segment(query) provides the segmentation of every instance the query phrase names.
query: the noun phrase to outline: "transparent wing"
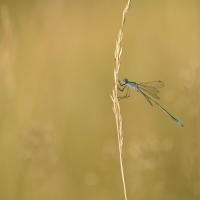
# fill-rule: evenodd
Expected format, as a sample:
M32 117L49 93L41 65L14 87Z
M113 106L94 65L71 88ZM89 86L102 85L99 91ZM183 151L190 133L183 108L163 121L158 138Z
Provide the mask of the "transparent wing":
M159 97L155 92L154 94L155 90L153 93L153 90L151 90L148 88L149 89L143 88L138 86L140 90L141 90L146 93L157 99L161 99ZM157 94L159 92L158 90Z
M143 92L147 93L153 97L157 99L159 99L159 96L155 93L159 93L159 90L156 88L161 88L165 85L164 84L163 82L158 80L159 81L145 82L137 84L138 88L142 90Z
M153 105L152 103L147 96L145 96L145 95L142 91L141 95L142 94L150 104L152 107Z
M160 92L157 88L150 86L148 86L138 85L138 88L148 91L155 93L160 93Z
M152 88L160 88L164 87L164 83L162 81L158 80L157 81L145 82L140 83L137 85L145 88L147 87Z

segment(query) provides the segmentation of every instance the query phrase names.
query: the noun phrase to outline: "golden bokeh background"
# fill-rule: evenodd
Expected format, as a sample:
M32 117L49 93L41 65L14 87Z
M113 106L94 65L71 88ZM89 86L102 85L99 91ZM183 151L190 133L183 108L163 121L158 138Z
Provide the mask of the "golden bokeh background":
M0 200L64 200L68 199L79 200L112 200L124 199L120 168L116 128L110 95L113 87L113 71L115 64L114 55L115 45L122 18L122 13L127 1L82 1L78 0L7 1L0 0L0 7L0 187ZM126 78L138 82L161 80L166 84L161 90L159 103L184 124L184 128L177 125L160 109L156 106L151 107L142 96L135 91L131 91L131 98L120 101L123 123L124 138L123 153L124 169L128 199L149 200L158 200L185 199L195 200L200 199L200 138L199 134L200 60L200 1L194 0L177 1L157 0L149 1L133 1L127 16L124 32L120 79Z

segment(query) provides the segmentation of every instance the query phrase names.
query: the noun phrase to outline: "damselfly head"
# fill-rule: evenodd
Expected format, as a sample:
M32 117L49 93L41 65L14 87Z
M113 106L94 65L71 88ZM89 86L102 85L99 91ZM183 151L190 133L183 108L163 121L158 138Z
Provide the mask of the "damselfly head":
M124 81L123 82L126 84L128 83L128 79L126 78L122 80Z

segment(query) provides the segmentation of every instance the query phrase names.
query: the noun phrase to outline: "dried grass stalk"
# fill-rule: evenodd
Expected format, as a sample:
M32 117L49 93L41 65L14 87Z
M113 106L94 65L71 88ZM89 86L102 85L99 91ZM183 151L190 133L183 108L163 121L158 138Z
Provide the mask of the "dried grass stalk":
M117 94L118 76L120 68L120 60L122 52L123 49L121 45L123 36L123 29L125 24L126 16L131 5L130 0L128 0L126 7L124 8L122 22L121 27L119 31L118 38L116 42L115 57L116 65L114 69L114 81L115 83L111 98L113 102L113 109L115 116L117 130L118 138L119 151L120 159L120 163L122 178L123 186L124 190L125 200L127 200L126 188L125 183L123 166L122 157L123 136L122 125L122 117L121 115L119 102L117 96L118 96Z

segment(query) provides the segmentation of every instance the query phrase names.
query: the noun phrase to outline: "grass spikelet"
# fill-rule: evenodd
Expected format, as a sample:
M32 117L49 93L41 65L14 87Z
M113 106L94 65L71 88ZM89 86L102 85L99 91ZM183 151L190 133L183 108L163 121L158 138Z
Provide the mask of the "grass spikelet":
M120 61L123 49L121 45L123 37L123 29L125 24L126 16L130 7L131 3L130 2L132 1L128 0L126 7L125 7L123 12L122 23L119 31L118 38L116 42L115 55L115 60L116 64L114 70L114 89L113 89L111 98L113 102L113 111L115 115L115 119L116 123L118 138L119 153L120 159L120 165L122 177L122 179L124 191L125 200L127 200L127 198L125 182L124 174L122 156L123 137L122 122L122 117L121 115L119 102L117 96L117 90L118 78L120 67Z

